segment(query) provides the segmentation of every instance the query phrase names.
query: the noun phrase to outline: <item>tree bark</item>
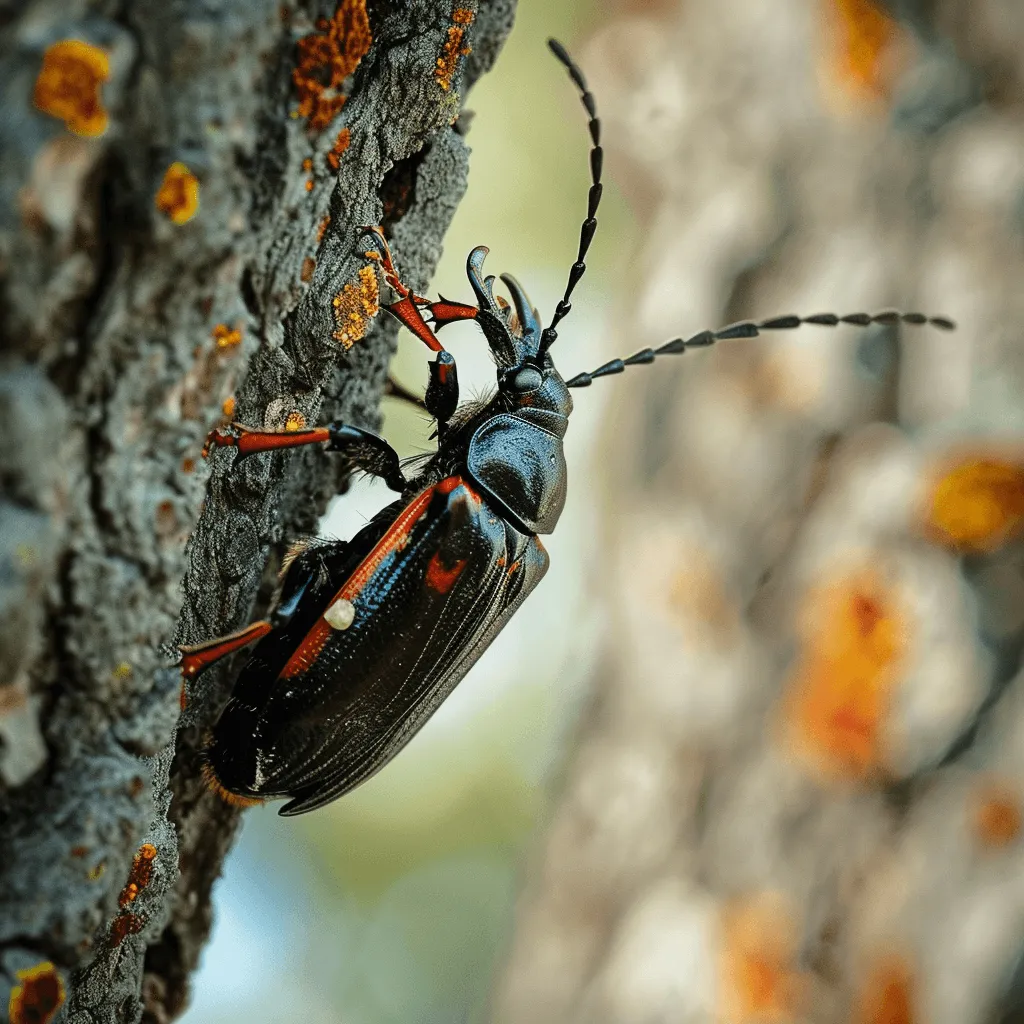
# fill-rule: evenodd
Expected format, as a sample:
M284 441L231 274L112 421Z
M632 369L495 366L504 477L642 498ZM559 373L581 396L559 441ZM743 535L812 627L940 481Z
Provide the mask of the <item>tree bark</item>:
M437 0L278 4L269 0L40 1L6 5L0 15L5 117L0 128L0 337L0 666L0 1006L6 1006L19 973L49 960L67 982L66 1020L167 1022L180 1012L211 919L210 890L237 830L240 812L207 792L200 779L198 747L230 690L230 666L210 669L179 714L179 674L160 645L203 641L241 627L265 609L283 552L294 539L314 532L327 500L345 486L346 468L320 450L253 459L235 468L229 450L199 458L204 438L233 396L234 420L267 428L340 419L374 430L397 325L379 317L349 351L339 342L333 301L367 264L358 226L383 223L407 282L424 291L467 178L467 149L459 116L467 89L493 62L512 24L515 0ZM101 95L111 121L101 138L80 137L32 106L45 48L62 39L80 39L104 50L111 66ZM365 8L373 43L343 84L348 100L319 132L298 112L294 78L300 40L328 30L317 18L349 17L347 32ZM188 223L175 224L153 205L166 171L179 160L199 179L199 211Z

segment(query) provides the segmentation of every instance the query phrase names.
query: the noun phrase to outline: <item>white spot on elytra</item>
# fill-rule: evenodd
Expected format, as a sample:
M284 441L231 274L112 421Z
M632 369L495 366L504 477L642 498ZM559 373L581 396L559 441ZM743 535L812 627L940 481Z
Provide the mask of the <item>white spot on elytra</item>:
M325 621L333 628L339 630L346 630L352 625L355 615L355 608L353 603L343 598L338 598L327 610L324 614Z

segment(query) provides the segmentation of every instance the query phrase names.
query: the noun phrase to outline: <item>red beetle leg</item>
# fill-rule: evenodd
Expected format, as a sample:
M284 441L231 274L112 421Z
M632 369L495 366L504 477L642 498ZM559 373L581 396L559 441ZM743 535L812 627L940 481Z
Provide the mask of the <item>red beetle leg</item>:
M318 442L328 441L330 437L329 431L323 427L311 428L292 431L260 431L237 424L231 424L237 434L221 428L214 429L207 437L203 450L203 458L208 457L210 450L216 447L236 447L240 458L260 452L295 447Z
M439 352L443 350L443 346L436 338L423 318L418 307L410 297L406 296L396 302L384 307L398 319L428 347L433 351Z
M479 311L477 307L449 301L441 297L438 302L428 303L435 332L450 323L461 320L477 319Z
M260 620L231 634L193 646L180 646L181 657L180 666L183 682L190 682L211 665L244 646L266 635L273 628L268 621Z

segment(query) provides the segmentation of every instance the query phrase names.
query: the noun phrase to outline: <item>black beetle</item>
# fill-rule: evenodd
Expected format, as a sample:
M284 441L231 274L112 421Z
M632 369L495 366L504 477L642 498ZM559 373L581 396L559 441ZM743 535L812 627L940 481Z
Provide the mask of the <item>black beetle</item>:
M438 449L415 479L406 480L396 451L378 435L343 423L291 432L254 431L240 426L211 433L210 445L236 447L240 456L317 442L344 453L355 468L379 477L401 494L349 542L315 541L292 552L271 617L225 638L182 649L182 673L187 683L212 662L257 639L205 751L207 780L224 798L241 803L288 796L281 814L295 815L327 804L371 776L399 752L444 700L544 576L549 560L538 536L554 531L566 498L567 472L562 443L573 406L570 390L665 354L803 324L926 324L952 330L949 319L912 313L788 316L738 324L645 349L564 381L549 355L559 322L569 313L571 293L583 275L601 196L602 149L595 105L582 74L560 43L548 43L575 82L590 120L592 185L577 254L563 297L546 329L516 279L503 274L514 308L493 294L493 278L483 276L484 246L470 252L466 270L478 304L474 306L420 297L402 284L381 231L372 228L385 280L398 297L386 308L436 352L423 405L437 423ZM433 333L449 323L467 318L478 322L497 364L497 391L488 401L460 405L455 361Z

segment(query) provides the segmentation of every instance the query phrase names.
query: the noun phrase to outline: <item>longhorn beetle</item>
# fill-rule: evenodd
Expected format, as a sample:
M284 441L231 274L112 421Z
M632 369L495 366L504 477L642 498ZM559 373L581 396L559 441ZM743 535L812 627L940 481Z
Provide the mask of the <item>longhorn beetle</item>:
M589 120L591 185L578 248L562 298L546 328L515 278L502 275L514 308L493 293L493 277L482 275L487 248L479 246L468 255L467 272L477 305L422 298L403 284L381 229L369 228L383 276L398 298L385 307L435 353L422 405L436 422L437 450L414 479L406 479L397 453L382 437L343 422L291 432L259 431L237 425L212 432L207 445L234 447L238 458L317 442L343 453L355 468L379 478L401 495L347 542L317 540L293 551L283 570L279 596L268 618L229 636L182 649L181 669L186 686L209 664L257 640L205 750L207 780L225 799L243 804L279 797L290 798L279 813L291 816L323 806L369 778L398 753L441 704L544 576L550 560L538 536L554 531L566 498L567 472L562 442L574 404L569 391L632 366L724 340L757 337L761 332L812 325L928 324L950 331L953 321L914 313L782 316L677 338L563 381L550 352L585 267L602 192L600 125L585 77L559 42L548 44L576 85ZM497 392L486 401L460 404L456 364L435 333L457 320L476 320L497 364Z

